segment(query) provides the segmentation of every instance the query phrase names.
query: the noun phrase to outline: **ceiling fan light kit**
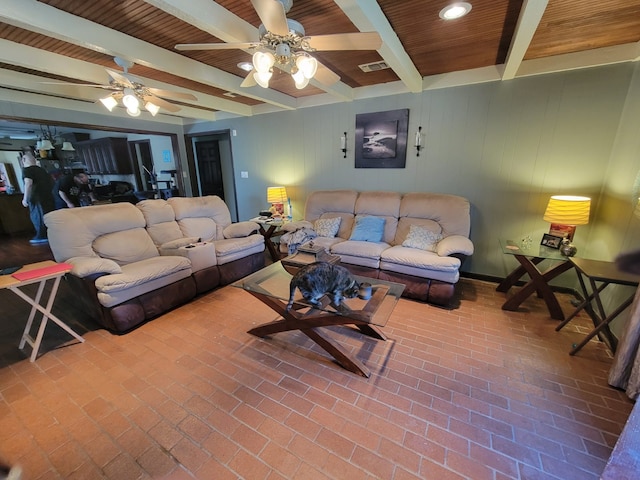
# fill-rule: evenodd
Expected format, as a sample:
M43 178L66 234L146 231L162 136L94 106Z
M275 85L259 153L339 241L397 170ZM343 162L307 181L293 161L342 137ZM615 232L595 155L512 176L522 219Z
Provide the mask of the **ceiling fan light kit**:
M195 44L179 44L174 47L179 50L257 49L252 58L253 70L249 72L241 86L246 87L255 85L254 81L264 88L268 88L274 66L291 75L298 89L304 88L315 75L320 65L314 57L310 56L308 52L323 51L356 50L377 50L383 45L380 36L374 32L365 32L311 36L307 36L302 25L297 21L287 18L286 14L292 6L294 0L250 0L262 23L258 28L259 41L253 42ZM315 81L328 85L335 83L341 78L324 66L323 75Z

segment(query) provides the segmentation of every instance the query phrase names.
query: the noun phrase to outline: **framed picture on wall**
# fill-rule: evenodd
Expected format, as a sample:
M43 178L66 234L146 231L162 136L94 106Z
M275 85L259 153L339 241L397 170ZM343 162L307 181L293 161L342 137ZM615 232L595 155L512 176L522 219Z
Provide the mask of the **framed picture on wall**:
M408 109L362 114L356 115L355 143L355 168L405 168L406 161L407 137L409 114Z

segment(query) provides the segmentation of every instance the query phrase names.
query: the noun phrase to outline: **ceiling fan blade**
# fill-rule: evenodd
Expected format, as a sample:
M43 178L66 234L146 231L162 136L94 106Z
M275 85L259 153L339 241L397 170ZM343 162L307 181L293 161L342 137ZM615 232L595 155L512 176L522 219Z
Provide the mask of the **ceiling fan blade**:
M277 35L284 36L288 35L289 31L284 5L280 2L276 0L251 0L251 2L265 28L269 31Z
M134 88L134 86L131 81L127 77L120 73L106 68L105 69L110 76L117 82L122 84L130 88Z
M234 43L215 43L193 44L178 44L173 47L177 50L210 50L233 49L245 49L256 48L260 44L257 42L238 42Z
M240 87L251 87L257 85L257 83L253 75L255 73L254 70L252 70L248 72L248 73L241 84Z
M339 76L334 72L327 67L322 64L318 62L318 67L316 73L314 77L317 81L323 84L328 86L332 85L336 83L340 80L340 76Z
M171 112L176 112L180 110L180 107L177 106L157 96L153 95L147 95L142 98L146 101L151 102L159 107Z
M196 100L198 99L193 94L161 89L150 87L146 88L151 94L171 99Z
M378 33L374 32L362 32L360 33L350 33L312 36L306 37L309 44L312 48L318 51L358 50L378 50L382 45L382 40Z

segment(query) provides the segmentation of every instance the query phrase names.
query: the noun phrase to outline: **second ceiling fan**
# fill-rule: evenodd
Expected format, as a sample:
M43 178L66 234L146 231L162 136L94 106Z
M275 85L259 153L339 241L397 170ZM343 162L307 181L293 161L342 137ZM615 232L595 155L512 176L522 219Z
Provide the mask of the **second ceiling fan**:
M286 14L293 4L293 0L250 0L262 23L259 28L259 40L254 42L187 44L179 44L174 47L178 50L254 49L252 69L240 86L247 87L258 84L266 89L272 75L274 66L291 74L298 90L306 87L310 79L314 78L321 83L328 86L338 82L341 78L308 53L318 51L359 50L378 50L383 43L377 32L364 32L310 36L306 36L304 28L299 22L287 18Z

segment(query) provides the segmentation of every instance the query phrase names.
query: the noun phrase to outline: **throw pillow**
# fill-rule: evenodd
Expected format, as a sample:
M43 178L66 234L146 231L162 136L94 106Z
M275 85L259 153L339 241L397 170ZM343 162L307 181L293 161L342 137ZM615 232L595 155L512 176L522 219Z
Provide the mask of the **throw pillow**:
M411 225L410 230L405 240L403 241L402 246L435 252L438 242L443 238L441 234L434 233L434 232L418 225Z
M337 235L341 222L341 217L336 217L334 218L322 218L315 221L314 225L314 229L318 236L324 237L333 238Z
M383 218L372 216L356 216L353 230L350 237L350 240L374 242L381 242L383 237L384 231L385 219Z

